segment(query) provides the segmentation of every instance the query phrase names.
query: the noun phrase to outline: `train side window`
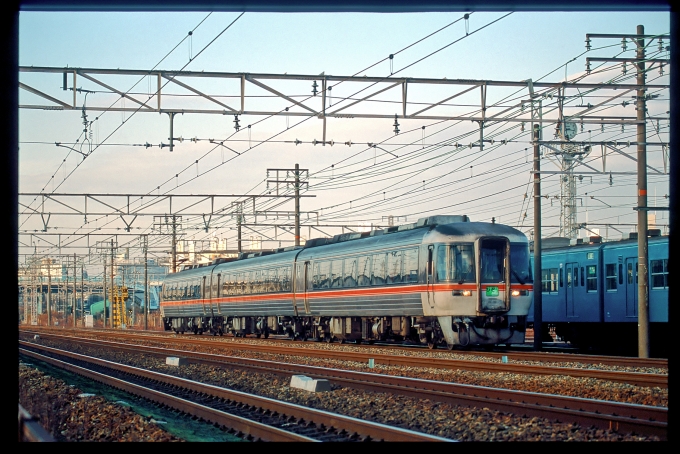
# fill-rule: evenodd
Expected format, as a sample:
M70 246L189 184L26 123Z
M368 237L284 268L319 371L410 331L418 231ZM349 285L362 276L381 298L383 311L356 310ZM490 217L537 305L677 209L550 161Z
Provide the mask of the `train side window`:
M385 271L386 253L373 254L373 265L371 277L371 285L385 285Z
M343 276L342 272L343 260L335 260L331 262L331 288L338 288L342 287L342 276Z
M313 268L312 277L312 289L316 289L320 288L320 278L319 263L314 261L313 265L312 270Z
M620 262L618 265L618 281L621 286L623 283L623 266Z
M660 260L653 260L650 262L651 278L651 288L655 289L659 289L668 288L668 268L667 259Z
M630 261L627 265L627 284L633 284L633 265Z
M358 286L365 286L370 285L370 256L364 256L358 258L357 282Z
M403 251L393 251L387 253L387 261L386 268L387 272L386 281L389 284L398 283L402 282L402 259Z
M343 287L355 287L357 284L357 260L353 258L351 259L345 259L344 262Z
M559 270L559 287L563 287L564 283L563 280L563 270L561 267Z
M223 279L221 283L222 288L221 291L221 296L225 296L230 294L229 291L229 285L230 275L226 274L224 274Z
M245 280L244 293L247 294L251 294L255 293L255 273L254 271L250 271L245 273L244 278L245 276Z
M404 282L418 282L418 249L416 248L404 250L403 267L403 276Z
M572 270L567 269L566 272L566 283L568 288L572 287Z
M579 268L578 267L574 267L573 272L574 278L573 276L574 282L574 287L576 287L579 285L578 272Z
M281 267L279 270L279 278L281 286L281 290L285 292L291 291L291 267Z
M330 275L331 261L324 261L319 263L319 284L320 288L324 289L330 287Z
M616 264L606 264L605 276L606 278L606 291L617 291L617 275Z
M557 287L558 283L558 268L552 268L548 269L542 269L542 277L541 281L542 293L557 293L558 289Z
M586 274L587 282L586 286L588 292L597 292L597 265L590 265L586 267Z
M581 273L581 286L585 286L586 285L585 278L585 267L581 267L580 269Z

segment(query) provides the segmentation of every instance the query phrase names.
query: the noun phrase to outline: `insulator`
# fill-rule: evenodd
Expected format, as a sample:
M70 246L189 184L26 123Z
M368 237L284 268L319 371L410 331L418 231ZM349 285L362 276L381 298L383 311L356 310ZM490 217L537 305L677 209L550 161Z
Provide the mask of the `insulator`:
M313 82L312 89L313 96L316 96L318 92L318 85L316 81L316 80Z
M401 131L398 128L399 125L397 119L397 114L395 114L394 129L394 131L395 135L399 133Z

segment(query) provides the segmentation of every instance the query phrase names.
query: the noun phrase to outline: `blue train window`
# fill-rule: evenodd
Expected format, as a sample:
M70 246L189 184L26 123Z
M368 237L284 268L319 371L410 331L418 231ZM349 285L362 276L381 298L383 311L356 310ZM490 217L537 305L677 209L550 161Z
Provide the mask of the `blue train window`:
M618 278L620 286L622 283L623 285L623 274L622 265L620 262L618 265Z
M650 262L651 276L651 287L654 289L668 288L668 272L667 259L663 259L661 260L653 260Z
M586 285L585 278L585 268L583 267L581 267L581 286L585 286Z
M561 267L559 270L559 286L562 287L563 287L564 283L563 282L563 270Z
M617 273L616 264L606 264L606 271L605 269L606 277L606 291L617 291Z
M577 287L578 285L579 280L578 277L578 267L574 267L573 271L574 279L574 287Z
M558 268L553 268L549 269L542 269L542 275L541 284L543 293L557 293L558 289L557 286L558 282L557 280L558 272Z
M629 284L633 284L633 265L630 261L627 265L627 283Z
M597 269L596 265L590 265L586 267L586 279L587 277L586 286L588 292L597 292Z

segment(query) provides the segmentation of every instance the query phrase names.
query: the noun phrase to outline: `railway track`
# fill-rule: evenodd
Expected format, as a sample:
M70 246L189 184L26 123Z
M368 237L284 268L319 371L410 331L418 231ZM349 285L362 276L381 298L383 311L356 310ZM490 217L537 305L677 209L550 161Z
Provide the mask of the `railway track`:
M253 344L242 342L222 342L212 338L201 338L186 336L170 337L175 344L205 346L230 350L236 349L262 353L312 357L367 363L371 360L377 364L393 366L424 368L458 369L472 371L543 375L562 375L574 377L591 378L641 386L668 388L668 375L635 372L617 371L597 369L524 364L514 361L529 361L525 358L542 357L538 354L527 354L514 356L510 354L495 354L496 361L463 360L438 357L404 356L406 355L366 353L355 351L306 348L270 342ZM137 341L159 341L159 337L133 333L118 334L114 333L114 337ZM503 355L509 359L507 363L502 362ZM49 334L55 336L60 336L63 334ZM597 361L594 357L589 361ZM28 335L31 331L26 330Z
M104 341L78 340L79 344L95 348L117 349L125 352L140 354L145 353L161 357L174 356L185 358L191 362L222 368L239 368L262 373L273 373L286 376L303 374L314 378L323 378L344 386L373 391L393 393L457 405L482 407L522 415L543 417L558 421L565 421L612 430L657 436L664 440L667 436L667 408L648 406L536 393L458 384L378 374L251 359L173 349L136 345L129 345ZM32 344L22 341L21 345Z
M668 368L668 358L645 358L614 356L592 355L569 352L541 352L512 349L491 351L482 349L460 350L449 351L445 350L429 350L426 346L414 345L404 345L389 343L376 343L372 344L339 344L359 351L381 349L394 354L405 356L417 351L439 358L443 355L452 354L462 356L485 357L491 360L500 362L504 356L509 361L530 361L546 363L562 363L639 368ZM129 337L146 336L151 338L188 339L213 339L209 336L177 335L160 331L126 331L106 329L86 329L34 327L27 328L19 327L22 331L39 333L43 331L63 334L68 333L82 335L111 335L117 337ZM314 342L291 341L287 338L273 336L268 339L257 339L263 344L280 344L293 347L299 345L314 344ZM232 338L230 335L215 340L224 340ZM247 339L251 341L256 341L255 337Z
M314 442L347 441L455 441L448 439L305 407L259 396L244 393L177 377L61 350L22 342L19 351L20 355L43 361L55 366L150 400L188 415L228 429L245 439L255 441L297 441Z

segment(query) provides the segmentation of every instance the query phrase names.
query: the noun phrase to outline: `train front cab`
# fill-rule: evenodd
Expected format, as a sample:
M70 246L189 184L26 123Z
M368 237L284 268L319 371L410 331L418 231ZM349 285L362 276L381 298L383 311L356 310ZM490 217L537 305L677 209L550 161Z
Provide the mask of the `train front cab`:
M524 343L526 316L531 300L532 276L529 261L528 245L524 243L511 243L507 237L489 236L479 238L473 243L433 244L427 246L425 271L426 294L422 297L425 315L436 315L443 340L449 346L486 345ZM420 341L431 343L430 339L425 338Z

